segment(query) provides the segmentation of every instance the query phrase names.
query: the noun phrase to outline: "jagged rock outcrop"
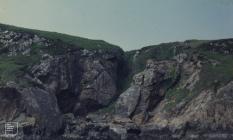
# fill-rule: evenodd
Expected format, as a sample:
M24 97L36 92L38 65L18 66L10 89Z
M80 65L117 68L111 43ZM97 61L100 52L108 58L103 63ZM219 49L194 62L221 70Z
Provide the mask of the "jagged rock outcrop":
M207 43L203 45L205 48L210 50L214 52L219 52L223 53L227 55L228 54L233 54L233 50L232 46L233 42L233 39L224 39L222 40L214 41Z
M117 91L116 87L118 63L117 59L121 59L115 56L115 54L111 54L109 53L107 58L105 58L105 54L96 52L89 56L83 55L83 51L76 51L63 56L55 57L49 57L46 59L41 61L41 63L32 67L31 72L31 79L36 79L37 83L48 89L50 92L55 93L58 99L58 103L62 112L66 113L70 112L80 114L78 115L84 114L110 104L117 95Z
M22 33L5 30L0 30L0 41L3 46L0 50L0 52L5 51L7 51L9 56L16 56L17 54L30 55L31 47L31 46L33 43L36 44L43 46L50 46L51 44L49 41L44 38L40 38L39 36L27 33Z
M179 75L179 66L177 62L175 61L164 61L148 60L146 67L146 69L142 72L134 76L132 85L131 86L128 90L121 94L116 104L116 114L119 114L123 116L132 118L133 116L140 115L142 116L141 121L146 121L149 118L148 113L155 108L164 97L166 92L176 81ZM140 121L141 120L137 120L139 124Z
M178 110L172 115L168 112L159 111L154 114L153 118L149 121L148 125L152 126L156 126L158 130L165 130L165 129L169 130L172 135L173 133L173 138L194 139L232 139L232 117L231 119L233 109L232 108L232 99L231 97L233 93L232 91L233 87L231 81L229 84L221 88L216 92L210 90L204 91L197 96L184 107L182 109ZM161 104L163 105L159 107L161 107L165 104Z

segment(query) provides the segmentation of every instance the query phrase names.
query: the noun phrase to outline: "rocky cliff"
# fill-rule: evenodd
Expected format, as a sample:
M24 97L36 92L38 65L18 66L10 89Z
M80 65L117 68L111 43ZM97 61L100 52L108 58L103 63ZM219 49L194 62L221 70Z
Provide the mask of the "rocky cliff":
M145 47L139 50L124 52L121 48L100 40L92 40L56 33L26 29L0 24L0 121L1 139L5 139L4 126L5 122L19 122L19 134L13 139L35 140L58 139L65 140L121 140L188 139L233 139L233 61L233 39L226 39L209 41L205 40L190 40L183 42L174 42Z

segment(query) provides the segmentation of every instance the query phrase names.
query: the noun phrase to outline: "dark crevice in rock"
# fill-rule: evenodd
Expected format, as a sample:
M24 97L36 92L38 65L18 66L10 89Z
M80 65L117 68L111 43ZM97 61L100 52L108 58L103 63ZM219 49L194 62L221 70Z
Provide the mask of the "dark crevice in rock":
M73 110L77 100L78 100L77 96L72 91L68 90L61 90L57 95L57 99L58 105L62 113L68 113L73 112Z
M127 133L130 134L140 135L141 131L140 129L135 128L131 128L127 130Z
M134 116L137 110L138 105L139 106L141 98L142 94L141 96L142 92L141 94L141 90L140 88L139 94L138 101L137 99L137 104L136 104L134 109L130 115L129 116L129 117L131 120Z
M78 102L80 103L77 103L74 109L75 111L75 115L80 116L84 116L88 114L90 112L92 112L98 110L98 109L103 108L103 106L99 104L94 100L90 99L86 99L84 100Z

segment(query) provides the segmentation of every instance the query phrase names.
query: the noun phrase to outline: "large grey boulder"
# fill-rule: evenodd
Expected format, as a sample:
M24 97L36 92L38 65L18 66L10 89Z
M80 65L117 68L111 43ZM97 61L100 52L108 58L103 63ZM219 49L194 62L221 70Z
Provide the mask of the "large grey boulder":
M117 95L116 82L117 63L113 63L109 61L107 61L103 59L92 59L88 58L83 60L83 73L81 81L81 90L80 94L79 99L80 102L76 104L76 109L82 112L86 110L90 110L97 109L101 107L109 105Z
M138 104L140 97L141 93L140 93L141 91L139 90L141 90L139 86L134 85L132 86L126 90L123 94L122 93L117 101L116 106L116 114L120 113L121 115L129 117L133 114Z
M7 122L19 122L19 135L25 137L32 137L37 135L39 136L49 137L55 134L62 126L61 114L57 104L56 96L44 90L37 88L28 88L22 89L10 88L6 87L4 88L0 88L0 119L2 123ZM0 125L1 129L5 126L4 125Z

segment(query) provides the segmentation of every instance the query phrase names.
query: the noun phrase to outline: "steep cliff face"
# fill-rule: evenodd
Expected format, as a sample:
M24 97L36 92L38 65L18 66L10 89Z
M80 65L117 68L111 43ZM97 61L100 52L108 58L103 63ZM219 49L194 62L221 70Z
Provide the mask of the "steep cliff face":
M60 108L63 113L74 112L75 114L84 115L87 113L108 105L117 97L117 74L119 63L121 58L117 58L113 52L106 53L102 52L93 52L86 50L79 50L81 51L70 52L64 55L60 56L49 56L44 60L40 61L38 65L33 66L30 72L31 72L29 78L34 80L38 85L40 85L57 96L58 104Z
M84 116L90 112L92 112L109 105L118 97L118 83L119 79L117 75L120 73L123 63L123 51L119 48L109 44L109 48L95 49L83 48L75 44L67 44L63 41L59 39L47 39L46 37L36 35L29 31L24 32L13 29L8 31L4 25L0 32L1 52L0 56L1 60L0 64L1 86L0 92L1 96L1 117L3 121L19 121L22 126L23 133L22 136L29 139L38 137L34 135L39 135L49 137L59 132L62 128L62 114L68 113L72 113L78 116ZM27 124L30 126L24 126L23 124L28 122L28 119L34 121ZM25 132L24 131L24 127L30 127ZM96 44L101 46L101 42Z
M4 134L4 123L10 121L19 122L19 132L16 139L77 139L84 140L88 139L97 140L142 140L165 139L232 139L233 125L232 113L233 85L233 39L210 41L191 40L182 42L169 43L146 47L136 51L124 52L118 47L99 40L92 40L60 34L19 28L0 24L0 129ZM2 139L6 135L1 135Z

